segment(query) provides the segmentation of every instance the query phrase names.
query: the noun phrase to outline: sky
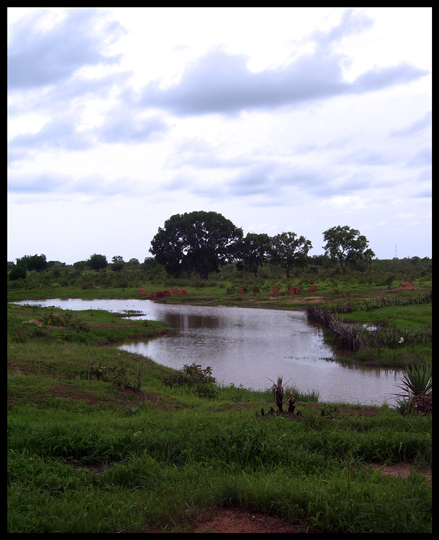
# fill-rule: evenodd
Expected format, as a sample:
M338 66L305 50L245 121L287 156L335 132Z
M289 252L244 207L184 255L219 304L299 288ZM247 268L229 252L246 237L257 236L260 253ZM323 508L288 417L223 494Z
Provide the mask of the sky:
M142 261L150 255L151 239L172 215L202 210L218 212L247 232L275 234L290 231L313 242L309 255L323 254L323 232L338 225L359 229L378 259L432 256L432 8L113 8L8 8L8 175L7 184L8 262L26 255L45 254L47 259L71 264L98 254Z

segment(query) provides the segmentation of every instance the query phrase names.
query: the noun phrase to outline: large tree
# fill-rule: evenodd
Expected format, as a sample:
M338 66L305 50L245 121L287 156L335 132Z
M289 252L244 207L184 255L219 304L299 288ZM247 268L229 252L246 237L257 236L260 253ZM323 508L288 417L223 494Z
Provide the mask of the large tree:
M302 236L298 237L295 232L284 232L277 235L272 238L272 246L271 250L272 254L271 258L271 262L282 267L286 270L287 279L290 279L290 270L295 267L300 267L305 265L307 261L307 256L308 252L312 247L311 241Z
M236 245L235 257L238 261L236 265L237 269L249 271L254 273L255 277L258 277L258 269L268 262L270 258L270 254L271 240L268 234L262 233L263 234L248 233L244 239Z
M208 278L209 273L218 271L221 266L233 261L234 245L242 239L243 234L242 229L236 227L232 222L216 212L195 211L190 213L172 215L166 222L163 228L159 228L151 243L150 251L155 257L158 263L162 264L170 275L178 277L183 272L194 272L204 279Z
M360 234L360 232L347 226L335 226L323 232L324 239L326 243L323 247L325 250L325 254L329 256L334 262L339 264L344 275L346 275L348 266L354 266L359 261L369 262L375 254L368 246L369 242L365 236Z

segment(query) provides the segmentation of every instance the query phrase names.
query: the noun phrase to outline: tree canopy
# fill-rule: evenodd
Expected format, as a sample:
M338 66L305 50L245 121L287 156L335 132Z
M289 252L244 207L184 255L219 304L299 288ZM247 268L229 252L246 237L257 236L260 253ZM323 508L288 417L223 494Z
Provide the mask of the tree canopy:
M237 260L236 266L238 270L245 270L254 273L255 277L258 277L259 268L268 262L270 258L270 254L271 240L268 234L264 234L248 233L244 239L236 245L235 257Z
M119 256L113 256L111 264L111 270L115 271L116 272L121 272L124 266L124 261L122 256L118 255Z
M34 270L40 272L47 268L47 262L45 254L38 255L36 254L32 256L26 255L21 258L17 258L16 261L17 266L21 267L29 271Z
M311 241L302 236L298 237L296 233L292 232L284 232L277 235L272 238L271 258L271 262L280 266L286 270L287 279L290 279L290 270L295 267L299 267L305 265L307 261L307 256L308 252L312 247Z
M100 271L102 269L106 268L106 267L108 263L105 255L97 254L93 254L86 262L87 266L91 267L92 269L96 271Z
M325 254L329 256L334 262L338 262L345 276L347 272L347 268L351 265L355 265L358 261L362 261L366 262L370 261L375 254L368 246L369 242L365 236L360 234L360 232L347 226L337 226L329 229L323 233L326 243L323 247L325 250Z
M207 279L209 273L219 271L220 267L234 260L234 252L236 243L242 239L243 234L242 229L238 228L229 220L220 214L215 212L195 211L195 212L173 215L166 221L163 228L159 228L151 243L150 251L155 257L158 263L162 264L169 274L177 277L183 272L196 272L202 279Z

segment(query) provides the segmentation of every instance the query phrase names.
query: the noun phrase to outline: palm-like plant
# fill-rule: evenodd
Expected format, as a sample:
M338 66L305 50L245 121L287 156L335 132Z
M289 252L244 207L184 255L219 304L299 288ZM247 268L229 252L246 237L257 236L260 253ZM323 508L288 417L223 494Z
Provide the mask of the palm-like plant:
M408 395L419 396L417 395L430 396L432 392L432 372L431 367L424 365L419 367L413 366L408 366L403 376L402 385L397 385L403 390L405 390Z
M402 382L398 387L406 393L397 396L404 397L402 401L397 398L398 410L403 414L407 414L413 408L420 414L424 414L432 411L432 372L431 367L424 365L419 367L413 366L409 366L405 371Z

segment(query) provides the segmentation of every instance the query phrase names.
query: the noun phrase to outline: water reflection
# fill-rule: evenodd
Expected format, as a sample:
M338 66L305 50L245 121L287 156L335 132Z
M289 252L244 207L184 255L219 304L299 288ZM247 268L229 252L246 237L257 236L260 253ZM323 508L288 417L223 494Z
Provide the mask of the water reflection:
M354 365L345 366L340 363L330 346L325 343L323 330L319 325L308 321L305 313L274 310L212 306L197 306L158 304L144 300L58 300L51 299L44 301L25 301L20 303L38 304L75 310L92 309L103 309L115 312L135 313L131 318L160 320L165 321L171 330L169 335L143 341L132 342L121 345L121 349L147 356L158 363L177 369L193 362L204 367L210 366L219 383L241 385L257 389L267 389L280 373L301 391L313 390L319 392L321 401L333 401L382 405L384 401L392 403L392 394L396 393L401 377L399 371Z

